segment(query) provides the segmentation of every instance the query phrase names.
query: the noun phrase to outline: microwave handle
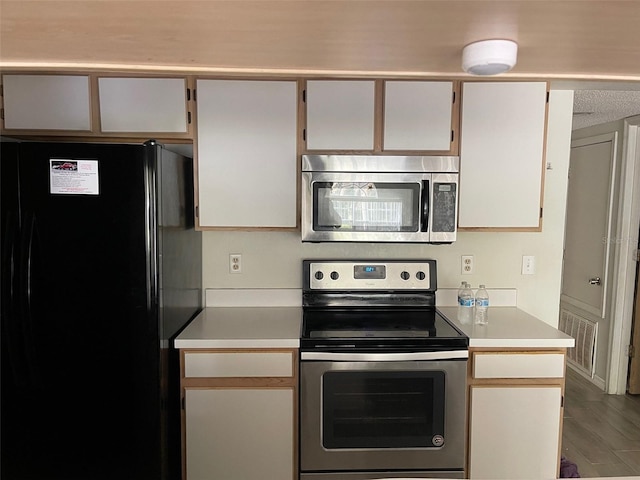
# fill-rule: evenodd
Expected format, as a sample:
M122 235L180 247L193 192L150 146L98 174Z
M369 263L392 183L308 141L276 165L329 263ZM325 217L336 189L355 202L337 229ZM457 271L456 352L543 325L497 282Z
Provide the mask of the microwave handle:
M422 180L422 188L421 211L421 226L420 230L423 232L428 232L429 220L430 194L429 184L431 183L427 180Z

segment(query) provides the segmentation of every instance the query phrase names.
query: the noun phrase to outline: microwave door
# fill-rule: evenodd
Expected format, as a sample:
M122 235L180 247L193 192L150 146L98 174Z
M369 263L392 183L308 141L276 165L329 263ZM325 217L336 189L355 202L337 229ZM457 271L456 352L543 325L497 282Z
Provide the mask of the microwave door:
M429 186L430 173L397 172L387 173L351 172L302 172L302 241L322 242L327 241L384 242L428 242L431 195L423 196L424 183Z

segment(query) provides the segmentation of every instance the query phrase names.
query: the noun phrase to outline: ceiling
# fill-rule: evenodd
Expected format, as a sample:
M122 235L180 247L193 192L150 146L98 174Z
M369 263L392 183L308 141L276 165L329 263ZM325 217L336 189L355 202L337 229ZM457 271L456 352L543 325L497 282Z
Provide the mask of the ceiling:
M640 76L640 1L628 0L246 0L216 1L120 0L0 0L0 69L113 69L143 72L166 71L197 74L412 77L423 78L443 77L469 79L460 68L463 45L482 39L503 38L515 40L519 44L518 63L511 72L498 76L503 79L543 79L559 82L605 82L593 90L637 90ZM611 93L596 97L603 103L611 102ZM637 93L622 102L638 102ZM595 103L584 108L596 109ZM579 84L572 88L585 89Z
M574 94L574 112L572 129L578 129L601 124L622 119L640 114L640 91L585 90L576 90Z

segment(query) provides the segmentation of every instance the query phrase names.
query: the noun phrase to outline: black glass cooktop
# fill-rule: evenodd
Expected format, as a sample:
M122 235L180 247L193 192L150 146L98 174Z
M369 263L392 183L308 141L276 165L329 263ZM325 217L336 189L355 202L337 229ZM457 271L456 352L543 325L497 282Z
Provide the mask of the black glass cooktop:
M317 351L434 351L446 349L466 349L468 345L468 338L454 326L435 307L409 308L305 308L303 315L303 328L301 338L301 349Z

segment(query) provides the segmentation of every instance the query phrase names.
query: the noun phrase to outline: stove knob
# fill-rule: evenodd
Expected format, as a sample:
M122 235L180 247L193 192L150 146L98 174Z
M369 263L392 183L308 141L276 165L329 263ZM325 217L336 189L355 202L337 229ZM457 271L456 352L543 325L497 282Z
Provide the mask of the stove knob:
M420 280L424 280L426 276L424 272L422 271L418 271L416 274L417 279Z
M340 277L339 276L338 272L334 271L330 274L331 279L336 280Z
M322 271L317 271L314 276L316 280L322 280L324 276L324 275Z
M400 277L404 280L408 280L410 278L410 274L406 271L402 271L400 275Z

